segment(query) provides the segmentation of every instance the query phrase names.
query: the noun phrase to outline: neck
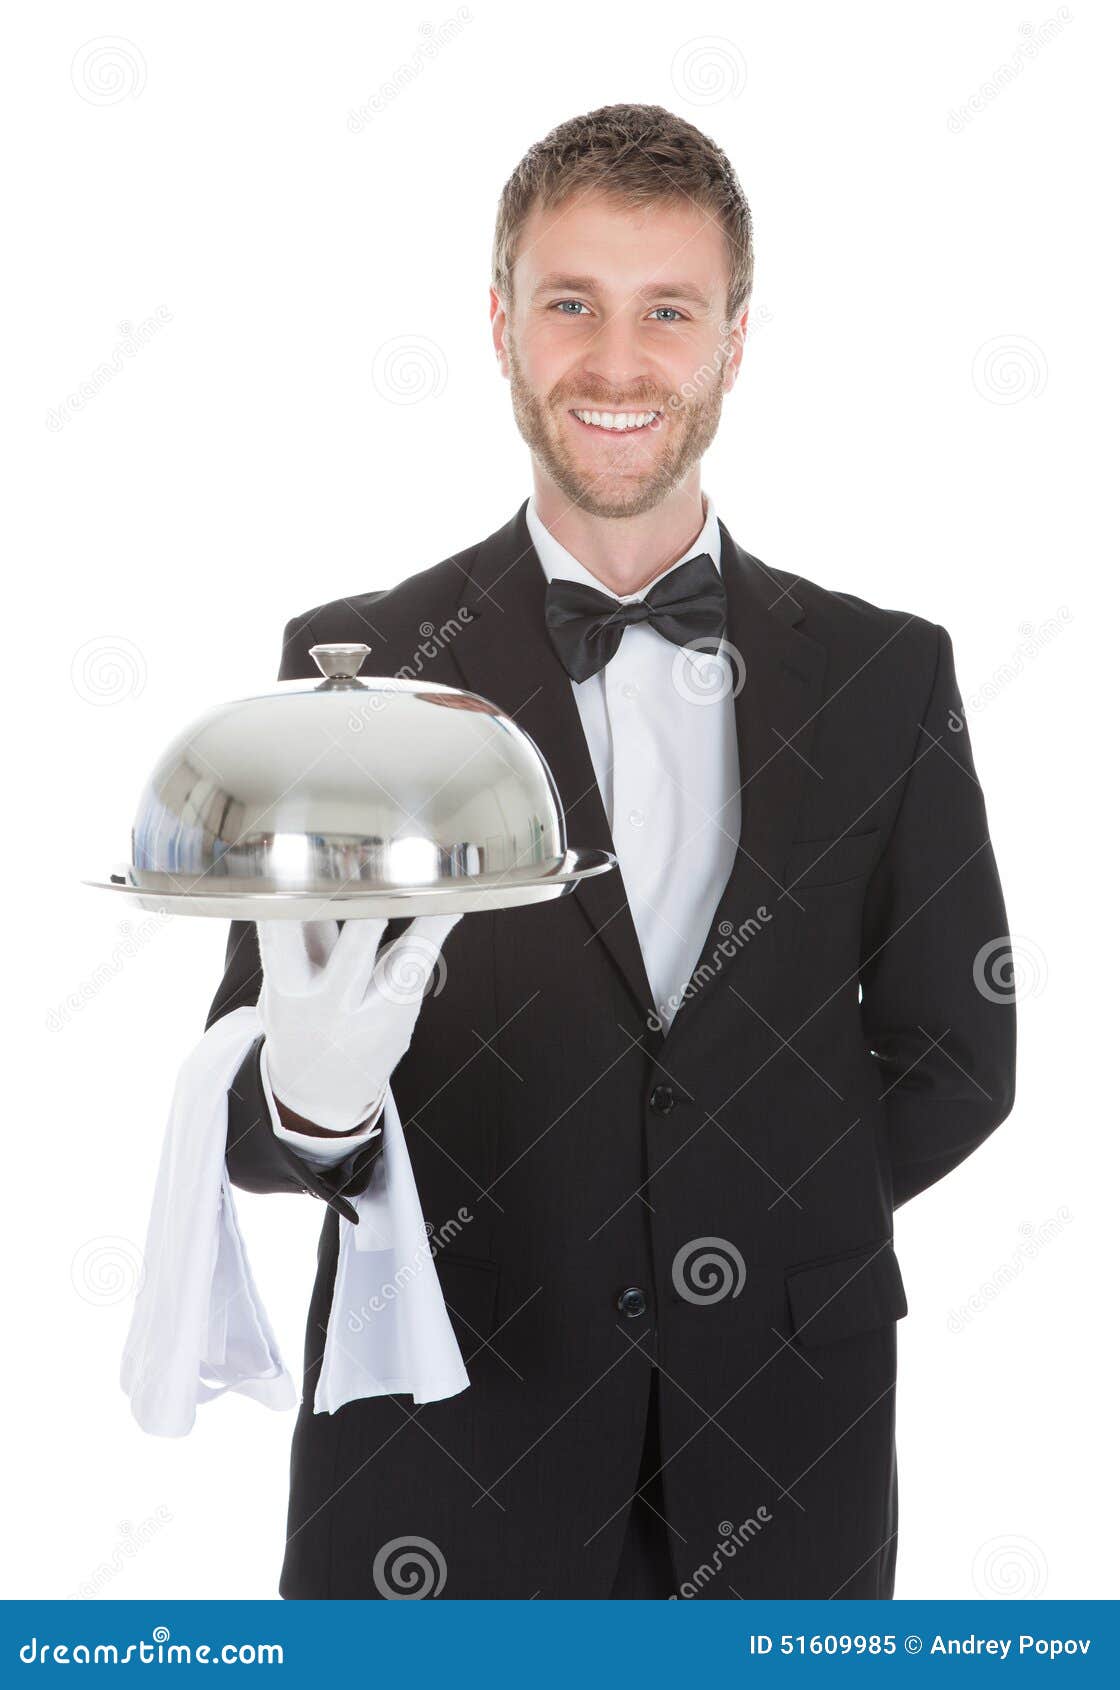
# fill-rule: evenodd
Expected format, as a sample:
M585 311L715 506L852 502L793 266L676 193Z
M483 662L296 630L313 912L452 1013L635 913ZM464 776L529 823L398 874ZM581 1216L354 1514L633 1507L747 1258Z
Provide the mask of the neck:
M699 466L656 507L633 517L610 518L598 516L575 505L534 461L533 470L535 508L544 525L556 540L610 591L622 597L639 591L684 555L700 534L705 518Z

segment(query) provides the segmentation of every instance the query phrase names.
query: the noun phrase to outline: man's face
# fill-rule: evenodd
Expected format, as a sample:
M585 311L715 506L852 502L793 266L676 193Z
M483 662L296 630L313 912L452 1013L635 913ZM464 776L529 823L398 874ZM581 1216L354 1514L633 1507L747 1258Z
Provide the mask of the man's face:
M513 272L513 299L509 314L492 291L491 308L495 346L510 382L517 427L539 464L571 503L603 518L633 516L656 507L695 467L717 431L724 391L730 391L741 359L746 313L730 326L725 315L730 263L720 224L685 201L671 200L635 210L598 193L570 199L547 212L535 207L522 231Z

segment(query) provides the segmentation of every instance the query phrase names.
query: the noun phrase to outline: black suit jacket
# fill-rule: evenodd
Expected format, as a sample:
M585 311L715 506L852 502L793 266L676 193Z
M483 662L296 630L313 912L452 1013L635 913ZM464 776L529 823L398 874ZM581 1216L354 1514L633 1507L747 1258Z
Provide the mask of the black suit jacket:
M907 1308L892 1241L892 1211L967 1157L1008 1113L1013 1099L1014 1009L984 971L986 949L1007 936L1007 921L946 634L939 626L770 570L720 531L731 641L743 659L735 710L743 791L740 847L687 993L666 1036L659 1028L620 875L612 872L547 905L464 919L445 944L446 983L425 1001L411 1048L392 1078L427 1221L446 1241L435 1260L472 1383L460 1396L419 1408L404 1396L358 1400L328 1417L311 1412L337 1258L337 1225L349 1223L378 1146L324 1174L274 1139L252 1052L230 1093L228 1162L233 1182L249 1190L306 1192L327 1202L306 1339L304 1391L292 1448L289 1530L279 1590L288 1597L377 1597L374 1559L394 1539L424 1539L445 1567L444 1597L608 1596L638 1470L651 1366L659 1369L664 1501L677 1577L703 1597L872 1597L892 1594L897 1523L894 1449L895 1325ZM487 540L383 592L320 606L288 624L280 677L313 675L312 643L361 639L374 649L367 669L462 685L498 703L534 738L554 773L574 844L610 847L610 834L571 688L545 634L543 577L521 510ZM261 978L254 926L236 923L210 1020L257 997Z

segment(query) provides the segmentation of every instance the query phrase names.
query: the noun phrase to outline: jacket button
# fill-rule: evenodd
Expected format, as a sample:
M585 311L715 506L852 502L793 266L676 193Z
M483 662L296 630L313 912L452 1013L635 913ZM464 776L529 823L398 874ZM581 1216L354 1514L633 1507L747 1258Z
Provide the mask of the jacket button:
M646 1293L639 1287L630 1287L622 1292L617 1301L617 1308L628 1318L635 1319L640 1317L646 1312L647 1304Z
M672 1087L662 1082L654 1087L649 1098L650 1107L657 1113L661 1115L667 1115L672 1112L676 1102L676 1097Z

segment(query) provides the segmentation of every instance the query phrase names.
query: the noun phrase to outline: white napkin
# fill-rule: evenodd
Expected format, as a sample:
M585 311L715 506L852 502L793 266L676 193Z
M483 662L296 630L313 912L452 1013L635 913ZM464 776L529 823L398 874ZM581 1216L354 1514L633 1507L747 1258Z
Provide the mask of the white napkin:
M247 1006L214 1022L181 1066L169 1114L145 1245L145 1268L122 1358L121 1382L140 1427L159 1436L183 1436L192 1429L197 1404L234 1389L276 1409L290 1408L297 1398L251 1272L225 1163L228 1089L262 1026L256 1008ZM404 1393L420 1404L453 1395L470 1385L436 1274L402 1126L389 1086L384 1104L383 1149L368 1188L354 1202L358 1227L338 1215L339 1254L326 1343L313 1411L330 1413L357 1397Z

